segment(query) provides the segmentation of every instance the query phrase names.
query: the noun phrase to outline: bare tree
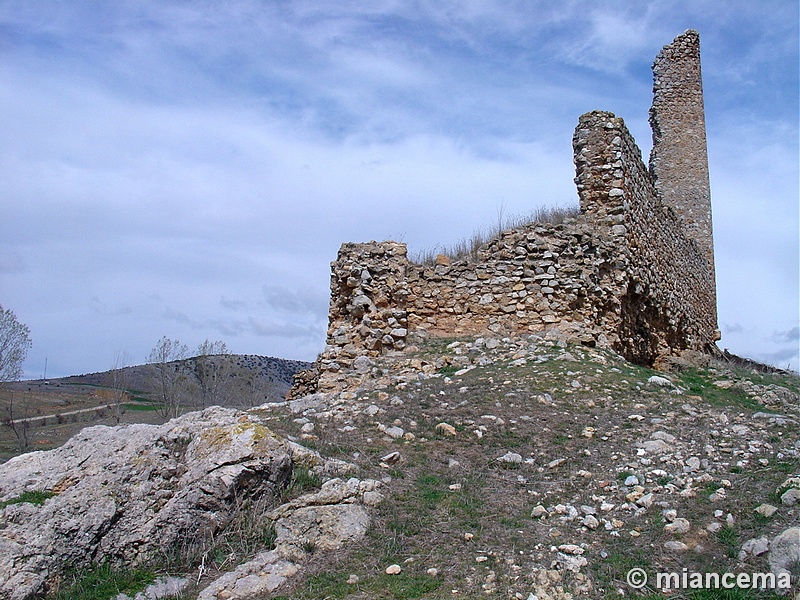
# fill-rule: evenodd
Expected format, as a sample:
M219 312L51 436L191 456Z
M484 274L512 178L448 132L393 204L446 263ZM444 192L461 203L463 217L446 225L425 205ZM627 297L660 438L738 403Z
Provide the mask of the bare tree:
M124 352L117 352L111 371L111 386L113 394L113 402L112 404L113 414L116 424L119 424L123 413L122 405L128 396L127 388L129 384L129 378L130 372L127 368L130 362L129 356Z
M0 305L0 382L16 381L21 377L23 372L22 367L31 344L29 328L18 321L15 314L9 309L4 309Z
M10 382L19 380L23 372L22 366L24 362L31 344L29 328L18 321L13 311L0 307L0 382ZM30 436L29 403L19 402L18 396L13 389L4 389L2 423L12 429L17 439L19 450L23 453L29 449L30 443Z
M263 403L264 397L264 391L259 387L258 373L254 370L243 367L239 367L236 371L233 378L233 392L239 399L237 406L250 408Z
M177 340L172 340L164 336L159 341L146 359L147 363L152 365L156 368L159 388L159 393L162 406L160 414L165 417L176 417L180 412L181 400L186 382L186 377L179 362L187 357L188 347Z
M195 362L195 371L199 384L203 406L216 405L224 405L227 401L226 391L230 386L230 380L233 373L233 361L225 343L221 341L213 341L206 340L198 346Z
M11 389L4 389L3 408L2 423L14 432L20 453L24 453L28 451L30 447L31 427L31 420L29 417L30 408L29 403L19 402L17 393Z

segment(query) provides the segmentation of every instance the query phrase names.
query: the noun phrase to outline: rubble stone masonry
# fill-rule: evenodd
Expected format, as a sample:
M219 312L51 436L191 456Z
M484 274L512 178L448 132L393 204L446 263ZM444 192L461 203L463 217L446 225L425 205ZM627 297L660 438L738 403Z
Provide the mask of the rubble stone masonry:
M582 116L573 138L576 181L582 214L559 225L533 224L503 232L480 248L477 257L439 258L435 266L409 262L405 244L394 242L344 243L331 267L331 298L327 344L311 371L301 374L291 395L340 389L364 372L365 358L406 349L412 332L445 337L474 335L555 334L572 342L609 347L636 363L654 365L661 358L688 350L716 352L717 324L709 191L699 65L699 37L690 30L663 49L654 66L655 97L651 115L655 144L649 171L621 118L599 110Z
M650 110L650 122L653 134L653 147L650 158L650 167L659 196L664 204L674 209L682 221L687 236L697 242L714 272L714 255L710 190L700 56L699 33L689 30L664 47L653 64L654 81L652 106Z

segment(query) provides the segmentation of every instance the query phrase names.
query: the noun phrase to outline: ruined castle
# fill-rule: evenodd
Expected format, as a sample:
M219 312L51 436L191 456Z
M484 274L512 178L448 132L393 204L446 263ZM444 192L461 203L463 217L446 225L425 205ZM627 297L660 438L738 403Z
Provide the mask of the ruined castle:
M405 244L394 242L344 243L331 267L331 297L326 347L311 370L300 375L293 394L340 389L352 373L356 358L403 351L415 333L432 336L513 335L524 333L555 333L572 342L611 348L632 362L649 365L686 351L715 352L718 334L712 226L698 32L689 30L664 47L654 62L654 97L650 113L653 143L649 169L622 119L608 112L596 111L581 116L573 137L576 183L580 201L580 216L556 225L534 223L505 231L479 249L477 258L440 259L435 266L410 262Z

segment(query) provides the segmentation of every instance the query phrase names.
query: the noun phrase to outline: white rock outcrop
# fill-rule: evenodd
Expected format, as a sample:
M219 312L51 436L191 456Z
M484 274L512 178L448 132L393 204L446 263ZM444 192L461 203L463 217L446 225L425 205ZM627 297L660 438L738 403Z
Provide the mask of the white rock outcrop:
M377 481L331 479L318 490L278 507L278 492L289 481L294 463L318 467L325 473L342 473L352 466L340 461L327 461L306 448L279 438L264 425L256 414L213 406L201 412L189 413L160 426L140 424L115 427L97 426L84 429L60 448L18 456L0 466L0 502L11 503L0 509L0 599L25 600L46 592L62 572L105 561L130 566L146 563L160 552L167 552L186 543L198 544L223 530L244 497L275 498L276 550L264 552L214 583L213 589L231 592L227 597L249 597L253 590L272 591L300 568L304 548L332 549L363 535L370 521L366 506L375 505L381 500ZM50 495L40 504L23 501L31 491Z

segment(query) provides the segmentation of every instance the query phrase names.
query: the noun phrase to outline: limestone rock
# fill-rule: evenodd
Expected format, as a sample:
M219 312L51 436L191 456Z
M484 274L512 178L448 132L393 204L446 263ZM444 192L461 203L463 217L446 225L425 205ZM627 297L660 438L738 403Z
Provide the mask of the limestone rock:
M763 516L768 518L773 516L778 509L774 506L769 504L762 504L756 508L754 512L755 512Z
M674 384L668 379L664 377L654 375L649 378L647 382L648 384L660 387L673 388Z
M381 500L377 482L370 480L363 481L353 478L346 481L337 478L326 481L319 490L298 497L280 506L269 513L268 517L275 521L276 540L274 550L263 552L250 561L225 574L201 592L197 600L214 600L221 598L244 600L273 592L300 569L309 552L332 550L338 549L348 542L360 539L366 531L371 519L363 505L375 505Z
M785 492L781 496L781 503L786 506L792 506L800 502L800 489L796 488L791 488Z
M359 504L335 504L327 505L302 507L279 519L275 525L278 538L277 547L281 554L298 562L304 559L306 553L310 551L338 549L348 542L358 540L366 533L370 520L365 508Z
M511 464L520 464L523 462L523 458L520 454L509 451L503 455L496 459L498 460L496 461Z
M308 410L324 408L328 402L328 395L320 393L308 395L289 402L289 408L294 413L302 413Z
M683 534L688 532L691 528L690 523L687 519L683 518L676 518L674 521L665 525L664 530L670 533L677 534Z
M386 429L385 432L388 436L394 439L402 438L405 432L403 428L397 426L393 426Z
M216 600L223 597L232 600L245 600L261 595L273 592L298 571L299 567L295 564L283 558L280 553L273 550L261 553L252 560L239 566L233 571L226 573L204 589L198 596L198 600Z
M455 427L445 422L441 422L436 425L435 429L439 432L452 436L456 436L457 434Z
M795 571L800 563L800 527L791 527L774 538L770 544L769 549L769 563L771 571L778 577Z
M591 530L595 530L599 526L599 522L597 518L592 515L586 515L582 521L582 524L586 527Z
M753 538L746 541L742 546L739 555L739 560L744 560L748 555L759 556L768 552L769 548L769 541L767 537L761 537L759 538Z
M672 447L668 443L663 440L659 439L645 441L639 444L639 447L643 449L650 454L662 454L667 453L672 451Z
M678 541L668 541L664 543L664 548L668 550L678 552L682 552L688 550L689 548L685 543Z
M155 580L154 583L146 587L143 591L138 593L132 598L125 594L120 594L113 599L115 600L158 600L177 597L181 595L183 591L189 584L189 579L181 577L160 577Z
M546 508L540 504L536 506L532 509L531 518L539 518L547 516L548 512Z
M7 500L27 491L51 491L57 493L40 506L25 503L10 505L0 511L0 516L6 525L0 532L0 593L15 600L27 599L42 591L47 582L69 568L83 568L93 561L109 560L130 565L140 564L184 539L203 540L222 529L233 514L236 498L273 493L289 479L292 467L291 447L276 436L253 415L214 406L201 412L189 413L160 426L138 424L115 427L97 426L84 429L58 449L19 456L0 466L0 500Z
M320 490L302 496L273 510L268 516L275 520L276 536L276 549L283 556L296 562L304 560L308 551L338 549L348 542L360 539L367 530L370 520L369 515L362 504L374 505L380 502L379 483L373 480L362 481L354 478L344 481L337 478L325 482Z

